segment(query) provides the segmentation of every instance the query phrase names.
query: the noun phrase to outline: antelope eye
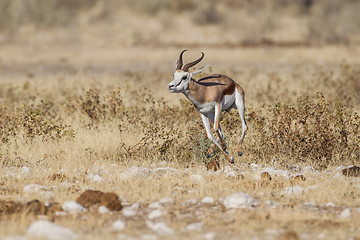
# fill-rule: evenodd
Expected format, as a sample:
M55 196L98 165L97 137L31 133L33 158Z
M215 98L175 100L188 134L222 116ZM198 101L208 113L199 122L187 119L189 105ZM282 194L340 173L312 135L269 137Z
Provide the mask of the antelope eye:
M186 75L181 78L184 80L188 77Z

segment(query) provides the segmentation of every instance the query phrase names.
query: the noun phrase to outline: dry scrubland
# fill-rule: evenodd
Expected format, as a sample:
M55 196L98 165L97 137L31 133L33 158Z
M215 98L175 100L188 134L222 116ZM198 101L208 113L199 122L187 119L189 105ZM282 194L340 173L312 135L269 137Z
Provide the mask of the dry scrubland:
M254 239L360 239L360 194L359 169L347 167L360 164L360 65L359 26L347 18L358 18L356 2L344 1L343 5L330 1L299 1L294 4L278 1L266 1L262 6L257 0L250 3L230 1L200 5L192 1L142 1L138 4L112 1L90 1L90 5L65 1L48 1L37 10L29 1L24 9L21 1L0 1L6 20L1 20L0 71L0 237L38 238L37 225L53 232L39 238L124 239ZM244 155L231 165L218 152L210 160L203 155L210 146L199 115L185 97L168 93L167 85L171 80L176 58L183 48L189 48L184 61L194 60L202 50L206 56L200 66L211 64L206 73L224 73L239 82L246 91L246 116L249 128L244 144ZM234 155L241 124L236 110L222 115L221 123L230 154ZM87 210L73 202L87 189L116 193L122 205L115 199L89 195L82 203ZM62 14L45 14L53 9L62 9ZM55 229L49 222L66 228ZM22 17L15 13L23 9ZM209 161L219 161L220 170L215 163ZM145 20L149 28L142 28Z

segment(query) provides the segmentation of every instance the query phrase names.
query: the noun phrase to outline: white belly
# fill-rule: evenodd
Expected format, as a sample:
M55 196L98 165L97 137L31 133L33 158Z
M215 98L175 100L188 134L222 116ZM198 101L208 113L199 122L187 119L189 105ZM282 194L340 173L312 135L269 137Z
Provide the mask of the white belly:
M215 108L216 102L208 102L210 103L206 103L200 104L196 106L199 112L204 113L215 112Z
M226 110L230 108L234 103L235 99L235 94L231 94L233 95L225 95L222 101L222 110Z
M186 95L191 102L192 102L199 112L203 113L203 114L212 112L214 113L215 111L216 101L212 102L202 103L197 102L191 95ZM225 95L221 103L221 107L222 111L229 109L234 103L235 99L235 94L231 94L233 95Z

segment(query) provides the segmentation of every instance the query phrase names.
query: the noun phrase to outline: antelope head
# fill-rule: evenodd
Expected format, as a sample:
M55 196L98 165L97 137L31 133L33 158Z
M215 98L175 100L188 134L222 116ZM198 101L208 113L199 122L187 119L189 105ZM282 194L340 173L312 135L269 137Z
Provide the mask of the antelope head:
M204 53L202 51L202 56L198 59L192 62L188 63L183 67L183 62L182 57L183 53L188 50L183 50L180 54L178 61L177 59L176 69L173 80L169 83L168 88L171 93L174 93L183 92L186 90L189 80L195 75L199 73L205 69L206 67L194 72L189 72L189 69L199 63L204 57Z

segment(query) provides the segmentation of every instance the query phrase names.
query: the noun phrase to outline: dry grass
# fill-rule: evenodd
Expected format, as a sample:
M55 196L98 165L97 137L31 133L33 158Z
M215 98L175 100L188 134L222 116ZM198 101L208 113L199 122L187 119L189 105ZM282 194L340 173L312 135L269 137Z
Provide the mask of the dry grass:
M21 19L15 14L17 9L25 9L21 1L1 1L8 24L2 26L0 53L0 199L25 204L35 199L51 204L74 200L86 189L114 192L127 199L126 207L135 203L140 205L136 217L125 217L121 211L100 215L94 207L85 212L62 216L29 214L25 210L15 214L5 214L0 203L0 237L24 235L32 222L45 218L75 231L84 239L143 239L185 239L252 238L267 239L314 239L318 238L333 239L359 238L359 177L344 177L341 171L344 165L360 165L360 84L358 33L355 19L347 28L341 28L348 18L355 17L358 6L355 1L344 1L343 5L326 1L297 1L294 5L283 1L254 1L245 5L236 1L212 2L202 5L194 1L89 1L87 6L81 1L75 6L69 1L54 1L42 6L42 10L30 6ZM183 46L193 46L185 57L185 62L197 57L202 50L205 54L204 64L211 64L208 73L221 72L235 79L245 90L249 130L244 143L244 156L235 160L235 166L230 166L220 153L208 160L204 155L209 145L199 114L183 96L168 93L166 86L171 81L175 60ZM153 222L163 222L174 231L174 235L160 235L149 228L149 203L172 197L173 203L164 204L164 214ZM221 121L229 151L233 156L240 131L240 123L236 111L223 114ZM235 192L244 192L257 200L257 206L250 208L226 209L223 199ZM113 233L109 230L115 219L127 222L125 230ZM206 171L206 164L211 160L219 161L220 171ZM24 188L30 184L45 186L43 190L26 192ZM60 9L67 14L49 16L44 9ZM215 203L203 204L200 200L209 195ZM200 230L187 230L194 223L202 223ZM297 194L287 194L293 186L302 190ZM197 204L184 204L188 199L197 199ZM331 29L321 23L335 21ZM341 212L350 209L350 215L342 217ZM144 30L144 20L149 26Z
M47 64L60 57L40 50L37 56L50 61L37 69L29 69L10 47L3 54L9 57L6 62L12 62L13 70L6 63L2 70L1 95L1 137L0 156L2 168L1 179L1 196L2 200L27 201L38 199L51 203L75 200L85 189L98 189L105 192L115 192L132 203L140 202L140 209L136 218L126 218L119 213L108 215L99 215L94 209L87 213L55 217L53 221L65 227L82 226L77 232L89 240L101 235L111 239L117 235L108 230L115 219L126 221L127 227L122 234L139 238L146 234L154 234L147 226L148 204L163 198L171 197L175 202L166 207L167 214L160 219L175 231L174 238L198 238L208 232L233 238L239 234L244 237L276 238L290 230L303 238L312 238L320 235L330 238L346 236L357 236L358 216L357 210L359 193L356 178L344 178L335 167L359 163L359 120L357 113L359 106L356 91L359 70L357 63L350 57L347 63L312 65L301 64L302 59L290 58L288 64L242 65L235 67L225 60L220 65L227 75L234 77L247 90L247 118L250 129L245 141L245 155L235 161L240 170L232 177L227 175L226 163L221 155L214 156L221 162L219 175L205 172L205 164L208 160L204 155L209 145L196 110L180 96L167 94L166 85L171 80L171 63L156 70L150 65L137 70L112 72L107 64L103 65L95 61L96 68L105 70L83 69L85 58L79 57L70 59L75 64L59 63L54 74L46 69ZM22 213L19 215L2 215L1 220L5 227L1 232L2 237L25 233L29 225L36 217ZM259 201L260 205L254 209L231 211L224 209L221 199L235 192L246 192ZM307 180L298 182L272 172L271 181L261 180L260 173L266 169L249 166L251 162L288 171L294 177L306 166L310 165L323 172L303 172ZM234 148L240 132L240 123L235 112L223 116L222 123L230 153L236 152ZM194 198L199 201L208 195L215 199L214 205L209 206L198 204L189 209L189 214L184 213L184 201ZM34 183L47 186L54 195L49 199L38 192L24 193L24 186ZM250 49L237 49L238 53L228 54L235 59L244 51L251 57L257 54L260 62L267 62L266 55L254 49L252 55ZM283 195L284 189L295 185L308 189L303 194L292 196ZM216 59L213 54L217 51L225 55L230 52L226 49L210 49L208 62L215 62L211 71L216 71ZM184 231L188 224L198 222L204 223L201 232ZM123 177L133 167L140 167L140 172L152 171L151 177L140 174ZM352 213L349 218L340 218L339 213L349 207ZM155 51L152 63L164 64L164 58L158 58L159 53ZM196 183L191 177L192 173L201 175L205 182ZM266 207L267 199L281 204L276 208ZM155 171L164 165L173 169L161 174ZM143 52L135 49L131 51L134 61ZM164 55L176 55L175 51L164 50ZM93 181L95 175L101 176L102 182ZM99 53L95 50L87 56L95 56ZM61 174L63 178L53 178L53 174ZM334 203L336 207L325 207L330 202ZM315 202L313 209L305 204ZM325 138L328 144L318 144ZM314 95L318 90L324 94ZM113 61L111 54L107 61ZM348 142L344 146L344 136ZM316 222L316 227L308 230ZM286 54L288 50L280 49ZM246 221L248 225L239 224Z

